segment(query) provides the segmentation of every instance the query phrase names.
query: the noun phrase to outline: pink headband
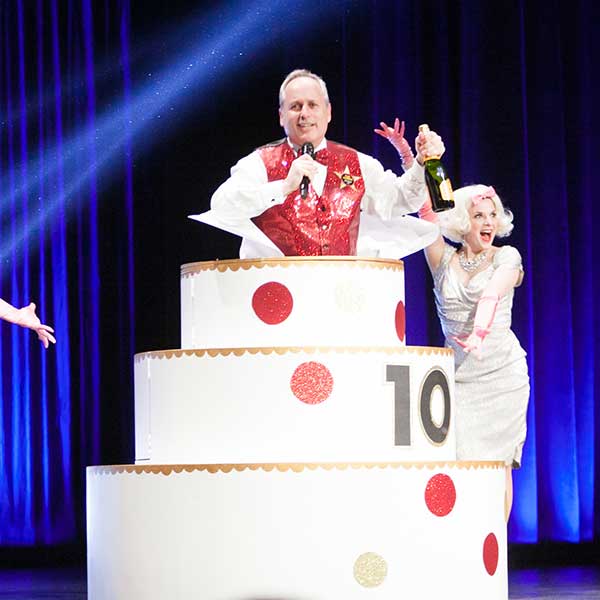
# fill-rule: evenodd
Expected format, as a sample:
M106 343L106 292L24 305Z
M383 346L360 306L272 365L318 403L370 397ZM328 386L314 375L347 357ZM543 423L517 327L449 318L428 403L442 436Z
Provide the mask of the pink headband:
M473 207L475 206L485 199L491 199L497 194L492 186L490 186L481 193L473 195L471 199Z

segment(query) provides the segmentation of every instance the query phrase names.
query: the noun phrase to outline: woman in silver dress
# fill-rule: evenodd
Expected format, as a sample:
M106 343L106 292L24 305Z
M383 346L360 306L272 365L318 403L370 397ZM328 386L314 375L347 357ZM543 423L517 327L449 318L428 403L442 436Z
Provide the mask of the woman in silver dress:
M506 466L506 515L508 519L512 502L512 468L519 467L526 434L526 415L529 396L529 380L525 352L511 329L511 313L515 286L520 286L523 276L521 256L513 246L493 246L495 238L509 235L512 230L512 214L504 208L494 188L482 185L472 185L455 191L455 208L439 215L433 214L430 202L419 211L421 218L439 222L442 235L424 251L433 277L436 307L447 345L455 351L455 379L457 460L502 460ZM460 244L458 249L446 242L444 237Z

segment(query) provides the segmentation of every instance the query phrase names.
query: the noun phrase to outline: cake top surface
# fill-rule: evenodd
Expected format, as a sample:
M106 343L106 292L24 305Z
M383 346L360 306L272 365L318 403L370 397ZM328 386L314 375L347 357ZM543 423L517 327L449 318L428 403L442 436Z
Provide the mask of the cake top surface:
M404 271L404 263L400 260L373 258L359 258L352 256L313 256L307 257L295 256L289 257L254 259L230 259L188 263L181 266L181 276L190 275L204 271L217 271L222 272L229 271L248 270L252 268L277 267L325 267L329 266L336 267L344 266L364 268L382 269L400 271Z

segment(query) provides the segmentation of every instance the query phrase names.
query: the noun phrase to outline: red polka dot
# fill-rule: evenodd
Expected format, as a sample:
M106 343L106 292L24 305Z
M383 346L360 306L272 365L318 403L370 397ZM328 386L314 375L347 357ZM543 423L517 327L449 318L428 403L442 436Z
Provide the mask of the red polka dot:
M448 515L453 509L456 499L456 490L453 481L448 475L442 474L437 474L428 481L425 491L425 501L428 508L432 514L442 517Z
M291 312L293 307L293 299L291 294L287 287L282 284L275 282L270 282L262 285L254 292L252 300L252 306L259 319L270 325L279 324L287 319Z
M486 571L491 576L495 574L498 565L499 553L499 548L496 536L491 532L486 538L483 545L483 560Z
M330 372L325 365L317 362L306 362L298 366L294 372L291 379L291 389L295 396L300 400L308 404L317 404L322 402L330 396L333 388L333 378Z
M401 342L404 342L405 336L406 319L405 318L405 309L404 305L401 300L396 307L395 316L395 326L397 335Z

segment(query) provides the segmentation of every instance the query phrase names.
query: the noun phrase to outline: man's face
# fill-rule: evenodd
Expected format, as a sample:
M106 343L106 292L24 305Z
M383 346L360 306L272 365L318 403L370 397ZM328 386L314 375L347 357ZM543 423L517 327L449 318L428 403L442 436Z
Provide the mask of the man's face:
M300 146L307 142L311 142L315 148L323 139L327 130L327 126L331 119L331 105L327 102L318 82L308 77L298 77L290 82L285 88L283 102L279 110L280 124L293 144Z

